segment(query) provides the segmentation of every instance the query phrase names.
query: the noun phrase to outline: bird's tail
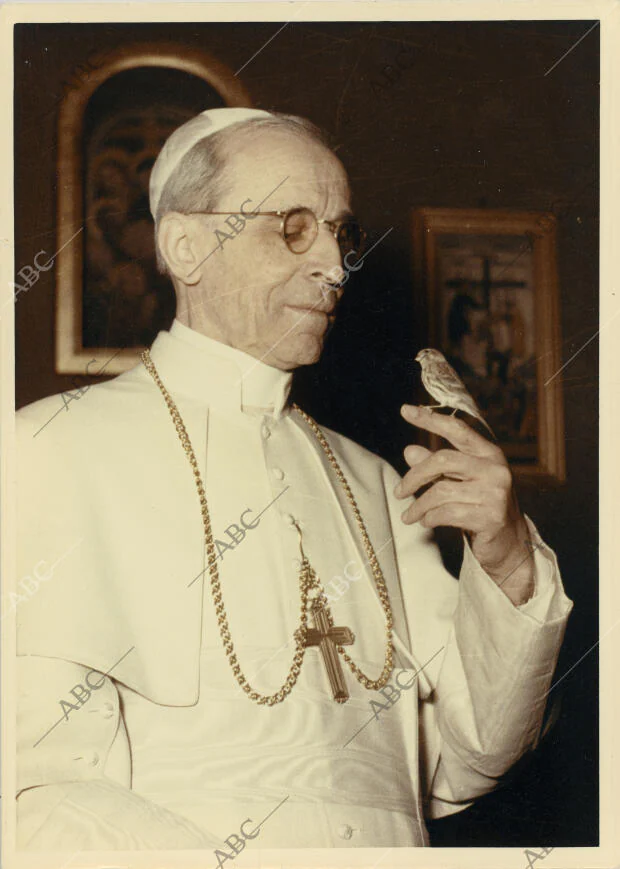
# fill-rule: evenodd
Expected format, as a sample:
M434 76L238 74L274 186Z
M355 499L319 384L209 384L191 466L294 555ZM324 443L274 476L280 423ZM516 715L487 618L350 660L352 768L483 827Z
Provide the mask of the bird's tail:
M487 422L480 411L479 412L477 417L482 424L483 424L490 434L493 440L497 442L497 438L494 432L491 427Z

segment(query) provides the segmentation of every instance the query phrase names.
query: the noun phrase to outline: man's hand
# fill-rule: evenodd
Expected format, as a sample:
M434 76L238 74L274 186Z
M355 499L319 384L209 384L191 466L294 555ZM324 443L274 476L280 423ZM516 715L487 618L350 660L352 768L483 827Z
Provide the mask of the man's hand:
M410 469L394 491L398 498L412 497L421 487L431 483L430 488L405 510L401 518L406 525L419 522L426 527L451 526L461 528L467 535L474 555L484 570L516 606L528 601L534 590L534 576L531 544L525 520L520 510L513 487L512 475L502 450L477 433L457 417L434 413L426 408L404 405L401 409L402 416L407 422L443 437L456 448L432 451L417 445L409 445L403 453Z

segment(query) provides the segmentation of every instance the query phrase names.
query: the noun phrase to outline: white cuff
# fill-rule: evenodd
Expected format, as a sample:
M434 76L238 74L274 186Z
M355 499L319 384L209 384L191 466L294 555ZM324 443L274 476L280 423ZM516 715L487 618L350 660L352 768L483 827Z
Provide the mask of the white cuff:
M525 518L533 548L535 594L527 601L515 607L498 585L484 570L475 557L464 534L465 548L463 566L467 565L471 580L481 586L486 586L485 596L489 601L496 592L519 613L539 624L556 621L566 617L573 605L565 595L555 554L542 540L532 520L526 514Z

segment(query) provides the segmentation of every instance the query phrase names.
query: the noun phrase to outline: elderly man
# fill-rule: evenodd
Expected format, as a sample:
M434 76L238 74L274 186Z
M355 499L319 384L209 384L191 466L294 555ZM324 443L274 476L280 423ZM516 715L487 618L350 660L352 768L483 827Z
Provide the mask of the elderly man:
M171 135L153 169L150 188L159 263L172 279L178 299L177 318L131 371L92 389L42 430L62 401L55 395L19 413L19 522L21 575L56 561L18 612L19 753L18 839L23 848L199 848L212 850L212 865L222 866L247 847L427 846L424 818L450 814L492 789L516 760L538 743L545 704L571 604L563 593L554 556L518 507L503 453L461 420L405 406L406 421L444 436L455 447L434 453L413 444L405 452L410 469L402 480L383 460L317 423L288 401L293 369L317 361L342 291L342 267L356 264L364 234L351 214L347 174L314 127L302 119L247 109L218 109L200 114ZM459 526L466 535L460 582L448 575L432 539L432 527Z

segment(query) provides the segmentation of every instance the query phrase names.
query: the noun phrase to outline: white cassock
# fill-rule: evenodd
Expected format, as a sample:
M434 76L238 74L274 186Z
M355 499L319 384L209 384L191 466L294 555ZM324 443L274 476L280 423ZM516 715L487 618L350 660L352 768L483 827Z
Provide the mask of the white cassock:
M466 550L459 583L446 571L428 530L400 522L404 504L392 495L399 477L387 463L329 429L324 431L351 486L385 576L394 614L396 669L384 693L364 689L344 665L350 700L344 704L334 702L318 648L308 649L297 686L283 703L271 707L254 704L238 686L222 647L209 586L200 506L191 469L161 394L142 364L111 381L94 387L64 408L60 395L36 403L18 413L20 576L44 573L38 589L17 605L19 666L19 843L26 848L222 848L234 857L227 839L243 830L259 848L420 846L429 844L423 820L459 810L495 786L500 776L538 741L545 704L571 604L563 592L554 555L543 543L534 555L537 594L523 606L515 607ZM356 642L346 650L372 679L379 676L385 657L386 623L351 508L314 434L287 402L291 376L175 323L155 340L151 356L185 423L205 482L225 604L235 649L245 676L258 691L272 694L285 681L292 659L300 608L298 523L305 552L329 595L335 624L352 629ZM541 541L528 519L533 542Z

